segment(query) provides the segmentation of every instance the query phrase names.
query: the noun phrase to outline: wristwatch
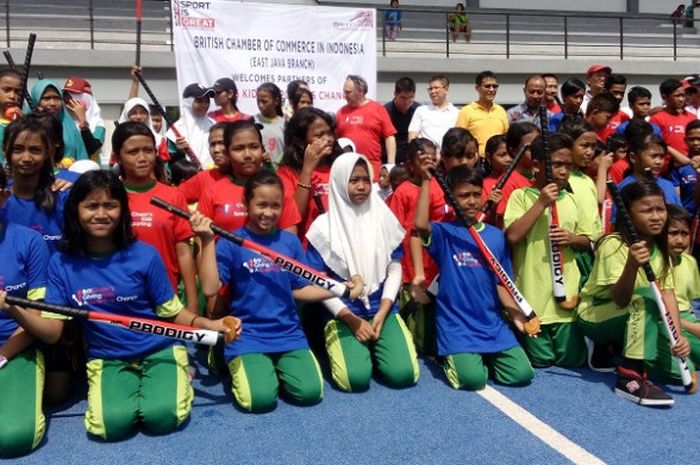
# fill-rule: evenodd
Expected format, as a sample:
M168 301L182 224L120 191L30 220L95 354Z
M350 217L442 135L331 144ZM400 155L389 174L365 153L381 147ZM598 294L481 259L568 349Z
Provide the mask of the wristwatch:
M6 356L2 355L0 355L0 369L4 367L8 362L8 360Z

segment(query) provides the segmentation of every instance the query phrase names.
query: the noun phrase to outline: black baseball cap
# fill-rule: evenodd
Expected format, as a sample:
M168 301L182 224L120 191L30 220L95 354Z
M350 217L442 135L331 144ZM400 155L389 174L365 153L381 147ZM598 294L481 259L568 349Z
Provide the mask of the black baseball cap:
M215 82L211 88L215 92L217 92L230 90L237 91L237 87L233 79L225 77L219 79Z
M197 83L193 83L186 86L183 92L183 98L193 98L214 97L214 91L201 85Z

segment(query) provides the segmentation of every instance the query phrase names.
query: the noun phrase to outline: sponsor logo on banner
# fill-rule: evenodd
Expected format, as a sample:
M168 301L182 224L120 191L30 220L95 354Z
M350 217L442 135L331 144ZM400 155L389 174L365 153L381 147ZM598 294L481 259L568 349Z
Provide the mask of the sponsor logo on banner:
M374 25L372 12L366 10L358 12L346 22L340 21L334 21L333 24L334 29L342 31L352 31L361 30L374 29Z
M174 0L174 11L175 25L185 28L198 29L215 29L215 20L212 18L204 18L191 15L193 11L205 11L210 9L211 2L184 0Z

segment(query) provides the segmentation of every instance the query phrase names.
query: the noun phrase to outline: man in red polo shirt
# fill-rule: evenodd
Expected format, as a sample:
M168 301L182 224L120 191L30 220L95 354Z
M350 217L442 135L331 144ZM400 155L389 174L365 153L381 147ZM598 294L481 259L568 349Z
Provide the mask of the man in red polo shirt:
M384 142L387 155L387 163L395 163L396 155L396 142L395 138L396 130L385 107L379 103L367 98L366 94L368 90L367 82L361 77L356 75L348 75L343 88L344 96L348 104L338 110L337 114L336 131L337 137L347 137L355 143L357 152L366 156L370 162L374 171L373 180L377 181L382 161L381 143Z

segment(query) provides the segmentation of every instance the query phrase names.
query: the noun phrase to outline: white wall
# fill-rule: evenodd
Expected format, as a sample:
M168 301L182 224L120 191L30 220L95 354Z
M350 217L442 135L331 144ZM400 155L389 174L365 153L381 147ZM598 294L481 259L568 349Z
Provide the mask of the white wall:
M687 5L692 2L689 0L639 0L639 5L640 13L649 13L670 15L681 3Z
M480 0L480 7L487 8L530 9L560 11L617 12L626 12L626 0L588 0L584 1L578 0L518 0L516 3L511 0ZM665 3L665 1L654 1L653 3ZM652 3L652 0L647 0L647 3Z

